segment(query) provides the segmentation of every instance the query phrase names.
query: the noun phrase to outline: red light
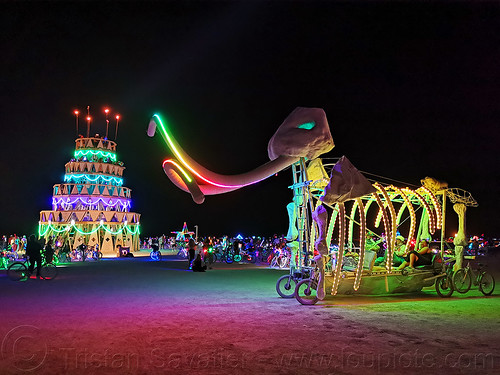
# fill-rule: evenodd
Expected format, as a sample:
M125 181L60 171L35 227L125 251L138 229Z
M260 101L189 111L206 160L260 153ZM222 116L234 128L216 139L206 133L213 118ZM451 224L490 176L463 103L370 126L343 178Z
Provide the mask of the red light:
M109 113L109 109L106 108L104 111L107 115Z
M78 109L77 111L76 109L74 112L75 115L78 115L79 113Z
M91 119L91 117L89 115L86 119L88 120L86 121L90 121Z
M117 121L120 117L119 115L116 115L116 116Z

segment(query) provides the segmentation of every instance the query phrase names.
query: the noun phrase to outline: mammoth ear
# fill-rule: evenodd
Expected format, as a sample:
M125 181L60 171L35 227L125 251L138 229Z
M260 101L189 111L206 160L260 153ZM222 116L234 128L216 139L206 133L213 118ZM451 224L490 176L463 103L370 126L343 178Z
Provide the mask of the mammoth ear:
M334 148L334 143L330 131L325 112L319 108L311 108L297 107L282 123L268 143L268 155L271 160L274 160L280 156L303 157L310 159L314 159L324 153L328 152Z
M330 181L326 187L323 196L320 197L320 200L328 204L332 204L354 199L377 191L372 185L352 164L345 156L342 156L332 169L331 174Z

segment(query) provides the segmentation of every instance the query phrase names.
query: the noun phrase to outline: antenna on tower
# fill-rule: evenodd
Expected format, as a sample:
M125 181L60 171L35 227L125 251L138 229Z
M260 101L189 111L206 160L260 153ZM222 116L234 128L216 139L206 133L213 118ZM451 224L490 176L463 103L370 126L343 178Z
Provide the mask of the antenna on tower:
M76 137L78 137L78 125L79 115L79 111L77 110L75 110L74 113L76 117Z
M104 111L106 116L106 134L105 139L109 138L108 137L109 122L108 117L109 110L107 107Z
M89 138L90 130L90 122L91 118L89 112L89 110L90 106L87 106L87 138Z
M115 135L115 143L117 138L118 127L120 116L118 113L115 118L116 118L116 122Z

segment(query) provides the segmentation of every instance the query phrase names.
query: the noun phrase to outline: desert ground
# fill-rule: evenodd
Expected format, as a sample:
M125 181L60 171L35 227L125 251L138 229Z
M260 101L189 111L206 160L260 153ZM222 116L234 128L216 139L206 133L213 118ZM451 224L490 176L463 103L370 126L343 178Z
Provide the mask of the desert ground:
M456 293L449 299L439 298L433 287L416 294L375 296L330 296L313 306L303 306L294 299L281 299L275 291L276 280L287 271L271 269L263 265L218 263L204 274L187 271L187 261L164 255L163 261L155 262L144 251L135 257L73 263L60 267L58 276L53 281L32 279L15 282L8 279L5 270L0 270L1 342L0 373L6 374L283 374L500 374L500 292L498 287L491 297L484 297L476 288L463 295ZM498 282L500 258L486 259Z

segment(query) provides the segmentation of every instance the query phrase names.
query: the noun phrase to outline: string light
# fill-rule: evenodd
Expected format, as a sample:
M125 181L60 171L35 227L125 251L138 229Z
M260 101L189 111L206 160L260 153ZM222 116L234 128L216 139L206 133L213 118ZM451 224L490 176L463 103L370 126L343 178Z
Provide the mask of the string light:
M338 203L339 215L339 248L337 257L337 261L335 273L332 288L331 295L336 295L339 287L341 273L345 239L345 208L344 203Z
M79 197L71 201L69 197L67 198L59 198L53 197L52 202L54 209L61 204L72 205L79 202L85 205L95 205L101 203L106 207L114 207L119 204L124 208L131 208L131 201L126 199L123 201L120 199L116 199L113 204L113 198L107 199L107 203L104 198L94 198L90 197L85 200L83 198Z
M394 189L400 194L404 201L398 213L397 223L399 226L400 219L405 208L408 208L410 215L410 228L408 236L406 245L406 249L410 249L411 242L415 235L416 227L416 216L415 211L412 204L410 200L403 190L397 187L393 186Z
M139 234L140 227L139 223L135 224L131 224L136 228L130 229L126 221L121 228L116 231L107 228L105 223L101 220L99 226L92 230L88 232L80 230L73 219L70 224L57 224L63 226L63 229L58 229L54 227L50 221L46 224L39 223L39 237L45 237L49 229L56 233L60 233L71 230L72 227L79 233L83 235L88 235L92 234L96 232L102 228L107 232L114 235L122 233L125 229L129 234L134 235ZM44 225L48 225L44 230L42 229Z
M441 229L442 225L442 213L441 206L437 198L433 193L431 190L424 186L423 186L416 190L422 190L429 196L432 202L434 207L434 211L436 215L437 229Z
M413 193L421 203L424 207L427 214L429 218L429 233L434 234L436 227L435 217L432 210L426 200L417 191L413 191Z
M361 224L360 227L360 252L358 260L358 264L356 270L355 278L353 287L356 292L360 285L363 266L364 266L365 246L366 222L366 218L364 214L364 209L362 200L358 197L355 202L357 207L359 205L360 219Z
M388 218L385 209L382 212L382 217L384 225L384 229L385 233L389 233ZM373 192L372 195L376 201L379 207L379 208L383 207L383 203L379 196L377 192ZM386 268L388 272L390 272L392 267L392 263L391 261L390 263L388 259L386 262ZM377 187L375 183L374 186L378 189L380 189L380 185Z
M111 152L99 151L89 150L79 149L74 152L74 158L77 159L81 157L88 156L86 155L91 154L93 156L100 156L105 159L108 158L115 162L117 158L115 153Z
M381 192L384 197L390 213L391 219L391 227L390 232L386 230L387 236L386 240L387 242L388 252L387 263L389 263L388 271L391 272L393 254L394 250L394 242L395 244L397 226L396 221L396 213L390 197L388 193L378 182L373 185Z

